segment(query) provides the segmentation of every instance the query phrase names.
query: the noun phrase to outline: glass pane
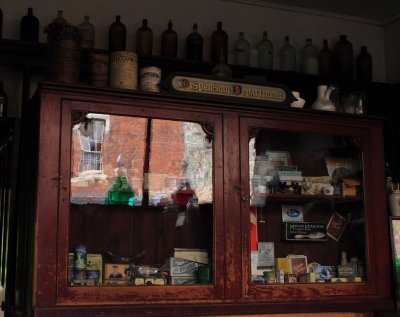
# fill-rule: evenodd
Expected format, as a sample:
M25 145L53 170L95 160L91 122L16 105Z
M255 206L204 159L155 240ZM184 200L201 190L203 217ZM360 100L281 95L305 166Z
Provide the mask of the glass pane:
M357 282L366 281L366 248L364 214L362 153L359 138L324 134L292 132L252 127L249 131L249 147L250 204L251 218L251 279L253 284L284 283L312 283Z
M209 123L206 130L203 123L98 114L87 114L83 122L72 127L70 222L68 286L162 285L207 284L213 283L211 261L213 241L213 138Z

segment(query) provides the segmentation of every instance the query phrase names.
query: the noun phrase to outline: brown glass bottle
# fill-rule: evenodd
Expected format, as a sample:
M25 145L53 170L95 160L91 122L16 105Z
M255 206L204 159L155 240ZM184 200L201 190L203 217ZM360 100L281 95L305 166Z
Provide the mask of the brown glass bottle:
M168 24L168 29L163 32L161 40L161 56L163 56L171 58L176 58L177 56L178 35L177 34L172 28L172 21L170 20Z
M318 58L319 58L319 71L320 75L327 76L331 76L333 75L334 65L334 55L332 50L328 47L328 43L327 39L324 39L323 44L323 48L320 50Z
M217 30L213 32L211 40L211 59L213 63L219 63L221 62L220 58L221 54L221 50L226 64L228 61L228 34L224 31L222 29L222 22L217 22Z
M21 40L23 41L38 42L39 38L39 22L38 18L33 15L33 11L32 8L28 8L28 14L21 19L20 32Z
M109 32L109 50L110 52L117 51L125 51L126 49L126 29L125 25L121 22L121 18L118 14L116 17L116 21L110 25Z
M370 81L372 80L372 56L368 53L367 48L366 46L361 46L361 52L357 57L357 69L356 76L357 80L361 80Z
M353 79L353 48L351 43L347 39L347 35L341 35L339 42L335 46L334 50L335 66L335 74L340 78L349 79Z
M189 60L198 61L202 61L203 51L203 39L201 35L197 32L197 25L196 22L193 26L193 32L188 35L187 39L186 54L186 58Z
M143 19L142 23L142 27L139 28L136 33L136 52L139 57L142 56L150 56L152 55L153 35L153 31L148 27L148 23L147 19Z
M95 28L93 24L89 22L89 17L90 16L86 15L84 17L84 21L80 24L78 25L78 29L79 33L81 36L81 47L85 49L92 49L94 48L95 36Z

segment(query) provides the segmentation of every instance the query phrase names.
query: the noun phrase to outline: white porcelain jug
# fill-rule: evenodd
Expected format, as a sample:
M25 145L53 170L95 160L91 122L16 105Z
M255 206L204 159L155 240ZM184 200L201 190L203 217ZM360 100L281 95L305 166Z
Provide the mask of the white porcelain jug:
M316 88L318 89L318 94L317 98L312 105L312 109L328 111L336 111L336 108L334 104L330 99L330 95L334 87L329 87L325 85L320 85Z

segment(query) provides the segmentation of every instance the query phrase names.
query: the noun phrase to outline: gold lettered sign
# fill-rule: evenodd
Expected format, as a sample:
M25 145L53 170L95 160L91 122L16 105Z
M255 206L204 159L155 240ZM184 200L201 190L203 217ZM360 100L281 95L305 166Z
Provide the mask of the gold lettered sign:
M173 74L170 78L170 84L174 92L191 95L198 95L234 98L238 98L245 100L261 101L266 103L281 104L289 104L295 99L291 92L285 87L277 85L259 85L235 81L223 80L217 78L203 77L197 77L189 75L179 74Z

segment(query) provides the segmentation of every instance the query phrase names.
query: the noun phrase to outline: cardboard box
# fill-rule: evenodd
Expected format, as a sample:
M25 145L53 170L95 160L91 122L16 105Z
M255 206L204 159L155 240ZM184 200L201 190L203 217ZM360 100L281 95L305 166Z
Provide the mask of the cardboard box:
M291 273L290 266L290 262L288 258L276 258L275 265L276 270L281 270L285 273L283 274L289 274Z
M168 265L169 263L170 276L172 277L179 276L192 277L197 275L197 268L202 264L195 262L189 260L172 257L171 258L170 256Z
M181 285L196 284L198 283L197 278L196 276L180 276L176 277L170 277L171 285Z
M258 267L265 267L274 266L275 261L274 250L274 243L272 242L258 242Z
M104 280L107 279L114 279L127 280L131 278L126 274L127 270L130 266L126 264L120 264L106 263L104 266Z
M352 264L350 263L351 264L342 265L338 265L338 277L341 278L347 278L354 277L355 275L354 268Z
M130 280L119 279L109 278L105 278L103 282L103 285L108 286L129 286L130 284L129 285Z
M102 285L103 275L103 262L102 255L100 254L87 254L87 271L95 271L95 270L100 272L98 281L99 285Z
M342 189L343 196L357 196L357 189L361 184L359 180L357 179L347 178L343 178Z
M332 267L330 266L318 266L320 267L315 267L314 272L316 275L316 277L317 281L322 279L323 280L330 280L333 276Z

